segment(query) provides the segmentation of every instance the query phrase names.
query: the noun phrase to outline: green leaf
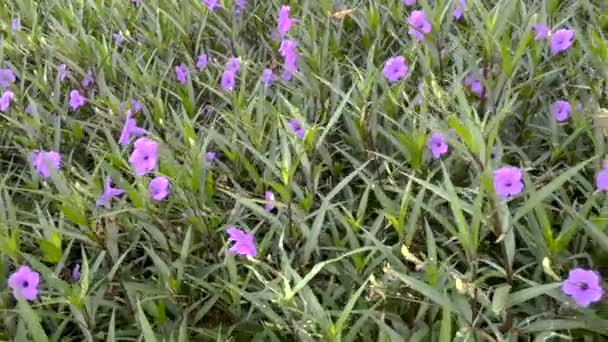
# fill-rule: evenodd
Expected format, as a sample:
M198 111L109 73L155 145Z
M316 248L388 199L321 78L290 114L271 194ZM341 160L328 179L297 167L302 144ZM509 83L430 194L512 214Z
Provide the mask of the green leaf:
M563 184L570 180L594 158L591 158L576 165L552 180L551 182L543 187L537 192L532 192L532 189L528 190L533 193L514 214L513 222L516 222L529 212L534 209L543 201L563 186ZM527 184L527 188L532 188L534 184Z
M495 290L492 302L492 311L497 314L501 312L505 309L511 288L511 285L506 284L499 287Z
M138 318L138 322L141 328L145 342L157 342L157 340L152 328L147 319L144 311L141 306L141 303L138 298L137 302Z
M359 167L337 184L327 195L323 200L319 209L316 213L316 216L311 228L310 233L307 237L304 247L303 260L304 263L308 263L313 251L318 245L319 236L324 225L324 221L326 213L330 205L332 199L346 186L366 167L369 162L365 162Z
M549 284L537 285L526 289L511 293L508 297L507 303L504 306L504 310L514 306L521 304L539 296L548 294L561 286L561 283L551 283Z
M35 342L49 342L48 338L43 329L40 323L40 320L38 316L32 309L27 301L20 295L17 296L19 311L21 316L25 321L29 332L31 336Z

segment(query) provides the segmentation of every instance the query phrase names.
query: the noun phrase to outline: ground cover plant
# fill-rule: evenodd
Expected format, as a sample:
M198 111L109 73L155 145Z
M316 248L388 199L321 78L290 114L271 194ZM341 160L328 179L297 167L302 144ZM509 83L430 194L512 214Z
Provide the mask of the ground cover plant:
M0 102L0 339L18 341L537 341L553 340L598 341L608 338L608 304L605 291L608 268L608 165L605 154L608 63L608 3L600 0L354 0L350 1L204 0L23 0L1 2Z

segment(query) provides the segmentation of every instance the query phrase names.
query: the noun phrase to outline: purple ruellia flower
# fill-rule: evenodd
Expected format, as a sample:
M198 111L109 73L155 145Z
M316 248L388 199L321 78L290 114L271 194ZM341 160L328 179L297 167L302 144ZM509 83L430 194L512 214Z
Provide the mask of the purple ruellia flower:
M409 69L407 65L403 56L396 56L387 59L382 70L382 75L386 78L391 82L395 82L404 77L407 73Z
M205 159L206 161L211 163L215 161L216 157L216 152L212 151L208 151L210 152L206 152L205 157Z
M62 64L58 66L58 76L61 82L62 81L67 77L67 66L66 64Z
M52 168L56 170L60 167L61 161L61 156L59 152L53 151L42 151L34 150L31 154L31 158L35 169L37 173L47 179L50 175L50 172L47 166L47 163Z
M448 146L444 138L441 134L435 132L431 134L427 140L427 146L429 150L430 150L432 154L434 159L438 159L444 154L448 152Z
M24 110L27 114L31 115L33 112L34 107L37 106L37 103L32 101L33 102L28 103Z
M19 29L19 22L18 18L13 18L11 22L11 27L13 31L15 31Z
M131 118L131 112L136 112L134 106L126 112L126 117L125 122L118 141L120 145L124 146L128 144L129 140L132 135L141 135L145 133L144 129L137 126L135 119Z
M288 121L287 125L290 130L300 139L302 139L303 138L305 134L305 130L302 126L300 122L297 118L293 118Z
M6 88L10 86L11 84L15 82L16 78L11 68L6 68L4 69L0 69L0 85L2 88Z
M574 37L574 30L568 29L559 29L552 34L550 40L550 49L552 56L560 52L565 51L572 45Z
M580 268L577 268L569 271L568 277L562 284L561 288L564 294L569 296L579 305L583 307L588 307L591 303L600 301L603 295L604 291L600 285L600 279L596 272Z
M459 1L454 8L453 13L454 18L457 20L459 20L462 16L463 12L466 8L466 0L459 0Z
M116 44L120 44L122 42L123 38L121 34L119 33L114 33L116 34L112 34L112 37L114 41Z
M135 175L141 176L152 170L156 168L157 162L157 152L158 144L156 141L143 137L136 139L134 145L134 149L130 156L128 161L132 164L135 170Z
M81 276L80 268L81 268L80 264L77 264L73 267L72 272L72 277L74 281L79 281Z
M239 61L237 57L231 56L227 61L225 65L225 70L228 70L233 72L234 73L238 72L239 70Z
M181 83L181 84L186 85L187 81L187 67L182 64L178 65L177 64L174 68L176 80Z
M202 2L206 4L209 11L213 11L216 7L221 7L218 0L202 0Z
M234 89L235 83L235 74L233 71L229 70L225 70L222 74L222 76L220 82L221 88L226 91L230 91Z
M409 34L414 36L418 41L423 40L425 35L431 32L431 24L426 18L424 10L416 10L411 12L408 20L410 27Z
M596 178L596 183L598 190L607 191L608 191L608 167L607 169L605 164L603 169L597 173Z
M226 229L229 236L229 240L234 242L234 245L228 250L231 252L236 254L250 256L255 257L257 253L256 248L254 244L254 236L244 231L233 226Z
M233 14L236 16L240 15L240 14L245 7L246 5L246 0L235 0L234 8L233 10Z
M124 192L124 190L119 188L115 188L111 186L111 178L107 175L104 180L104 187L103 192L100 197L96 201L96 205L101 206L108 207L110 199L122 195Z
M534 39L537 41L543 40L549 36L550 30L546 25L542 24L535 24L531 26L534 31L535 35Z
M476 94L479 98L483 97L484 93L484 90L482 82L472 73L466 77L464 81L464 84L468 87L470 91Z
M265 68L262 73L262 83L263 83L265 87L267 87L273 82L274 78L273 70L270 68Z
M165 177L161 176L157 176L150 181L148 189L150 198L157 201L163 200L165 198L169 195L169 190L170 184L169 180Z
M13 99L15 94L12 91L8 90L4 92L3 93L0 98L0 111L4 112L9 108L10 104L10 100Z
M266 211L270 212L276 207L274 206L275 198L274 193L270 191L266 191L265 194L265 198L264 207Z
M282 78L287 81L291 79L292 75L297 71L297 62L298 56L296 50L296 43L292 40L286 39L281 42L278 52L284 59L284 73L282 74Z
M76 110L82 106L86 103L86 99L81 95L79 91L74 89L75 90L71 90L69 95L70 99L69 100L69 104L72 109L72 110Z
M551 111L556 121L561 122L567 120L569 116L571 109L571 107L568 101L564 100L556 100L551 106Z
M13 295L16 299L20 295L25 299L31 301L35 300L38 294L39 274L31 269L27 266L23 265L18 270L11 274L8 280L8 285L13 291Z
M81 82L81 84L84 88L88 88L94 80L92 71L90 69L85 75Z
M401 0L402 3L408 6L411 6L415 4L416 2L416 0Z
M197 61L196 66L199 70L201 70L206 67L208 62L208 58L207 54L203 53L197 57Z
M516 195L522 192L523 188L522 175L521 169L517 167L509 166L504 166L497 169L493 172L493 182L494 188L496 192L501 198L505 199L511 196Z
M293 21L289 16L290 6L284 5L280 7L277 23L277 27L278 31L281 36L285 36L290 29L292 25Z

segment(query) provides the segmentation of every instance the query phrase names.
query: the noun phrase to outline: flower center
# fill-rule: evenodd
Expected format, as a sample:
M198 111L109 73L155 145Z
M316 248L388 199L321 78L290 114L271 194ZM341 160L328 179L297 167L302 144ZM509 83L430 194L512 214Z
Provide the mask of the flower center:
M511 187L512 186L512 182L510 181L506 181L504 185L507 187Z
M583 282L577 282L576 285L582 290L587 290L589 289L589 285L587 283Z
M27 288L29 285L28 281L23 281L22 286L23 288Z

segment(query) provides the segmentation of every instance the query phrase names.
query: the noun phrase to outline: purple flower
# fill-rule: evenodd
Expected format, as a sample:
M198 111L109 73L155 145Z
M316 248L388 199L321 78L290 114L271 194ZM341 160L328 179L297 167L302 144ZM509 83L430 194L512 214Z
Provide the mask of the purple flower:
M15 272L11 274L8 280L8 285L13 291L13 296L17 299L20 294L24 299L31 301L35 300L37 296L38 292L37 287L39 283L39 275L37 272L33 271L27 266L23 265Z
M174 68L176 80L185 86L187 82L187 67L182 64L178 65L177 64Z
M415 4L416 2L416 0L401 0L402 3L407 6L411 6Z
M207 6L209 11L213 11L216 7L221 7L218 0L202 0Z
M137 126L135 119L131 118L132 109L136 109L134 107L126 112L126 118L118 143L123 146L127 145L131 135L141 135L145 133L144 129Z
M507 166L503 166L503 167L496 169L493 174L493 182L494 188L496 192L501 198L505 199L511 196L516 195L522 192L523 188L522 175L521 169L517 167Z
M37 106L36 102L31 102L25 107L24 112L30 115L34 112L33 111L34 107Z
M113 39L117 45L121 43L123 39L122 35L119 33L114 33L116 34L112 34Z
M535 24L531 26L535 33L535 35L534 40L538 41L542 40L548 37L550 33L550 30L546 25L542 24Z
M569 116L571 109L571 107L568 101L564 100L556 100L551 106L551 111L556 121L561 122L567 120Z
M608 170L605 166L604 169L598 172L596 176L596 183L598 190L608 191Z
M300 122L297 118L293 118L289 120L287 124L289 129L295 134L297 138L301 139L303 138L305 134L305 130L302 126Z
M60 64L58 68L58 76L61 82L62 81L67 77L67 65L65 64Z
M31 158L34 166L37 173L47 179L50 175L50 172L47 166L47 162L53 169L57 170L60 166L61 162L61 156L59 152L53 151L42 151L34 150L31 154Z
M157 201L163 200L165 198L169 195L169 190L170 184L169 180L165 177L161 176L156 176L158 177L153 178L150 183L148 189L150 198Z
M89 70L85 75L82 81L81 80L81 85L85 88L89 87L92 82L94 81L93 76L93 74L91 70Z
M490 158L493 159L495 158L497 154L497 150L496 146L493 146L491 150Z
M236 0L234 5L233 14L238 16L246 6L246 0Z
M74 281L79 281L81 276L80 267L81 267L80 264L77 264L73 267L72 272L72 277Z
M466 0L459 0L459 4L456 4L453 11L453 15L456 20L459 20L462 16L463 12L466 8Z
M412 35L419 41L423 40L425 35L431 32L431 24L426 18L424 10L416 10L411 12L408 20L410 27L409 34Z
M600 277L593 271L580 268L577 268L569 271L568 277L562 284L561 290L562 288L563 293L572 297L577 304L583 307L588 307L591 303L600 301L603 295L604 291L600 285Z
M152 170L156 168L157 162L157 152L158 144L156 141L143 137L136 139L134 145L134 149L128 160L133 166L135 170L135 175L141 176Z
M274 193L270 191L266 191L265 194L265 202L264 207L266 211L270 212L275 208L274 204L275 198Z
M560 52L565 51L572 45L574 37L574 30L568 29L560 29L555 31L551 37L550 42L550 49L552 56Z
M14 98L14 94L12 91L8 90L4 92L0 98L0 111L4 112L9 108L11 99Z
M234 245L228 250L231 252L236 254L250 256L255 257L257 253L256 248L254 244L254 236L236 227L232 226L226 230L229 236L229 240L234 242Z
M201 70L206 67L206 66L208 62L208 58L207 54L203 53L197 57L197 61L196 66L199 70Z
M277 27L278 31L281 36L285 36L288 31L289 31L291 27L293 22L292 18L289 18L289 16L290 6L284 5L280 7L277 23Z
M481 98L484 94L484 90L482 82L472 73L466 77L464 81L464 84L469 87L469 90L477 95L477 97Z
M86 99L81 95L79 91L74 89L70 91L70 97L69 104L72 109L72 110L76 110L82 106L86 103Z
M235 83L235 76L234 72L230 70L227 70L222 73L220 84L223 90L228 91L229 91L233 90Z
M292 74L297 71L297 60L298 56L296 50L296 42L288 39L284 39L281 43L278 51L281 56L284 57L284 72L282 78L287 81L291 79Z
M262 83L263 83L265 87L267 87L272 83L274 79L273 70L270 68L265 68L262 73Z
M432 154L434 159L438 159L444 154L448 152L448 146L444 138L441 134L435 132L431 134L427 140L427 146L429 150L430 150Z
M383 68L382 73L390 82L395 82L404 77L407 73L409 69L407 65L403 56L395 56L397 57L392 57L386 60Z
M208 151L210 152L206 152L205 157L205 159L206 161L211 163L215 161L216 157L216 152L212 151Z
M237 57L231 56L233 57L228 58L228 59L225 65L225 70L228 70L233 72L234 73L238 72L239 70L239 61Z
M111 198L119 196L123 194L124 190L119 188L115 188L111 186L111 178L107 175L104 180L104 188L103 192L100 197L96 200L96 205L99 206L109 207L109 202Z
M11 84L15 82L16 78L11 68L6 68L4 69L0 69L0 86L3 88L8 88Z
M11 22L11 27L13 31L15 31L19 29L19 23L18 18L13 18Z

